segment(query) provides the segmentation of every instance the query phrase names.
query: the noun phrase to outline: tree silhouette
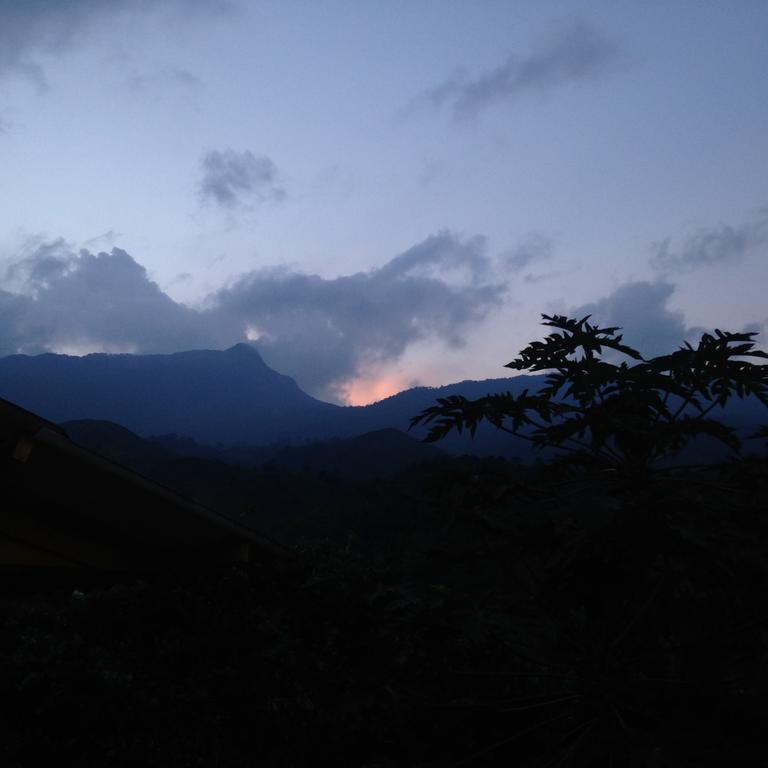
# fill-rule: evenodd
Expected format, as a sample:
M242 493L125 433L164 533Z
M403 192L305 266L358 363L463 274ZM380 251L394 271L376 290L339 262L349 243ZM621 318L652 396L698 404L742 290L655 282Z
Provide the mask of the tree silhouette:
M618 327L601 328L589 323L590 315L578 320L559 315L542 315L544 325L556 329L542 341L532 341L507 367L519 371L548 372L544 384L537 392L496 393L472 401L459 395L443 398L411 419L411 428L422 423L430 426L426 441L438 441L454 430L468 430L472 436L483 419L509 434L531 442L536 449L552 448L560 451L560 458L576 464L634 475L646 475L662 459L675 456L694 438L705 434L727 446L737 456L742 444L734 429L710 416L715 408L723 408L731 397L754 396L768 407L768 366L744 358L768 359L768 354L754 348L753 333L732 333L719 330L703 334L695 348L687 342L673 353L645 360L637 350L624 344ZM633 362L613 363L604 355L629 357ZM766 436L766 426L755 437Z

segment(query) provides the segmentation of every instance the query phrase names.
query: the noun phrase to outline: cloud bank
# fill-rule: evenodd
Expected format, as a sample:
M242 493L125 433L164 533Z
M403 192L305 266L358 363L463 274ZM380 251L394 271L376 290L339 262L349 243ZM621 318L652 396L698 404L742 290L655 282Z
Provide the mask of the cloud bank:
M434 338L453 346L462 345L465 334L501 303L506 286L494 278L482 238L463 239L445 231L428 238L377 269L331 279L281 268L263 269L243 275L209 296L199 309L175 302L152 281L143 267L118 247L108 252L73 251L63 240L32 243L7 265L0 286L0 355L54 351L79 354L93 351L168 352L194 348L222 348L249 338L271 366L292 376L313 395L338 400L347 382L373 364L394 363L413 342Z
M461 73L426 91L416 98L414 103L431 105L434 109L448 109L459 119L473 116L499 103L512 101L530 92L546 92L571 82L591 79L611 70L619 56L617 47L594 28L583 23L574 23L563 30L540 49L523 56L512 54L499 66L471 77Z
M211 342L215 336L205 326L199 313L173 301L148 276L145 269L121 249L94 254L86 250L74 253L63 240L33 245L7 267L2 284L11 290L0 290L0 354L4 355L20 352L32 354L48 351L80 353L92 351L121 351L160 352L196 347Z
M466 336L507 299L507 286L499 277L500 269L519 275L532 263L549 257L550 245L546 239L533 239L498 259L488 258L484 237L462 238L447 231L427 238L376 269L330 279L282 267L261 269L240 275L193 308L173 300L152 281L146 270L125 251L115 247L109 252L74 251L64 240L32 241L0 270L0 354L56 352L83 354L96 351L162 353L199 348L221 349L246 340L254 344L273 368L294 377L310 393L327 400L361 399L360 382L369 386L385 379L398 380L397 363L412 345L428 340L460 348ZM556 311L579 317L590 314L598 324L625 327L625 341L649 357L677 349L685 340L696 342L704 329L687 325L683 313L669 306L676 286L666 280L627 282L596 301Z

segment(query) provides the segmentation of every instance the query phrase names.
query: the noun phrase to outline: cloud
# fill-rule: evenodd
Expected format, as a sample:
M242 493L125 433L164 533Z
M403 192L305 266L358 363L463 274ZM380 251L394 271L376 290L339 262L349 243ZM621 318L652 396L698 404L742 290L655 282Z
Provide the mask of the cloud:
M668 238L652 246L651 266L661 274L667 274L685 272L712 266L734 264L740 262L749 254L768 245L768 209L763 209L752 219L736 226L727 225L711 228L702 228L686 237L677 251L673 250L671 242Z
M535 263L552 258L554 245L551 239L545 236L538 234L530 237L515 248L501 256L502 263L506 269L512 272L519 272Z
M296 378L310 393L331 399L343 396L345 383L375 365L394 364L413 342L437 338L450 345L461 346L466 333L501 303L506 287L493 279L482 238L463 239L445 231L430 237L376 269L331 279L283 268L265 269L245 274L208 297L201 308L192 308L172 300L149 277L145 269L121 248L95 254L83 249L76 253L62 240L31 242L6 269L0 286L0 354L58 351L72 352L103 351L168 352L194 348L223 348L250 338L271 366Z
M417 275L426 276L461 272L473 282L482 282L488 275L492 264L486 253L486 239L479 235L467 240L463 240L447 232L443 232L428 238L394 258L378 271L386 280Z
M702 329L687 327L683 313L669 308L668 303L675 289L674 285L663 281L651 282L640 281L625 283L608 295L594 302L571 308L568 314L572 317L592 316L592 322L602 326L618 326L625 329L624 342L637 349L645 357L651 357L671 352L680 347L685 340L695 340L700 336Z
M285 197L285 190L277 184L277 168L268 156L256 156L248 150L240 152L231 149L211 150L202 158L201 165L202 177L199 186L200 196L206 201L210 201L224 208L250 207L251 204L269 201L282 201Z
M683 312L669 308L669 301L675 292L675 286L663 280L653 282L641 281L625 283L608 295L599 300L568 309L568 315L579 319L591 314L591 322L603 327L617 326L623 329L624 342L638 350L646 359L671 352L681 347L686 340L695 346L705 332L713 333L714 327L687 326ZM763 337L768 329L768 320L762 322L754 321L737 328L725 328L731 331L755 332L759 334L757 346L764 349ZM606 358L627 359L622 355L614 355L608 352Z
M231 5L225 0L0 0L0 77L12 74L26 76L41 87L46 85L45 73L40 61L41 56L63 53L77 46L81 40L94 26L122 15L146 13L155 9L166 8L186 16L191 12L216 13L228 10Z
M6 270L4 284L14 286L15 291L0 291L0 354L20 352L33 354L47 351L84 350L161 352L210 344L216 335L200 314L173 301L147 275L146 270L121 249L94 254L86 250L74 253L62 239L33 246Z
M137 92L143 92L153 89L163 89L167 87L177 87L189 90L196 90L202 87L202 82L197 76L185 69L173 66L166 66L150 72L134 70L125 83L130 90Z
M572 82L595 78L611 69L618 58L617 46L595 29L583 23L573 23L565 28L540 49L523 56L512 54L499 66L470 78L463 72L422 93L414 100L414 105L427 104L436 109L449 108L457 119L475 115L496 104L511 101L529 92L545 92Z
M434 337L454 346L462 345L465 332L485 318L501 301L506 287L490 279L482 238L463 240L449 233L442 233L426 239L378 269L330 279L278 269L261 271L246 275L213 297L218 311L247 325L269 364L305 382L311 379L313 391L336 397L346 381L364 371L367 366L396 361L413 342Z

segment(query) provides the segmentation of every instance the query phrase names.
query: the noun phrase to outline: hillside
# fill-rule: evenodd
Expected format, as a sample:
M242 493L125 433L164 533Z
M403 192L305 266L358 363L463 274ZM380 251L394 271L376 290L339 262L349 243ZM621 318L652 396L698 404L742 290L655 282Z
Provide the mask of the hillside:
M15 355L0 359L0 396L55 422L88 419L113 421L140 435L179 433L208 444L264 443L283 438L302 424L309 428L339 407L316 400L302 391L294 380L269 368L254 348L244 343L223 351L200 350L163 355L93 354L81 357L50 354L35 356Z
M460 393L472 398L495 390L536 386L536 377L461 382L438 388L416 387L365 407L343 407L320 401L303 392L294 380L269 368L253 346L240 344L224 351L198 350L165 355L93 354L80 357L52 354L34 356L18 355L0 358L0 396L58 423L79 420L100 420L118 423L141 437L178 435L208 446L263 446L272 443L302 443L333 438L348 438L383 429L407 430L411 417L438 397ZM511 446L505 436L482 430L474 444L463 436L452 436L443 447L449 452L501 453L518 456L521 448ZM177 445L170 450L190 455L196 448Z
M155 437L155 442L173 454L221 459L231 463L254 465L275 454L275 448L288 446L306 451L306 444L336 438L350 438L382 430L408 431L411 418L439 398L460 394L471 399L495 392L536 390L543 380L543 376L522 376L475 381L468 380L439 387L415 387L364 407L343 407L318 400L303 392L294 380L271 369L251 345L239 344L225 351L202 350L163 355L121 355L96 354L80 357L50 354L35 356L15 355L0 359L0 396L53 421L91 420L115 422L141 437ZM529 462L536 458L528 445L482 423L473 441L468 434L450 433L439 447L449 454L497 455ZM723 416L746 437L762 419L761 405L753 399L731 400ZM724 453L704 439L687 451L686 461L722 460ZM427 432L422 426L408 434L421 439Z
M183 495L240 521L246 520L260 529L286 525L295 518L310 514L320 506L357 508L360 502L359 487L372 480L390 478L446 456L439 448L421 442L397 430L380 430L352 438L309 443L305 445L217 450L177 436L147 440L110 421L80 420L63 423L68 436L77 444L139 473Z

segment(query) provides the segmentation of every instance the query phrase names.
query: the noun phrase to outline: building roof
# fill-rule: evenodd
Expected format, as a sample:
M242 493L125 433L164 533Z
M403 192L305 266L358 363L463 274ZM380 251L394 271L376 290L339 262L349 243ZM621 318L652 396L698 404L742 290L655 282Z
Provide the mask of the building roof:
M61 427L0 398L0 470L3 476L0 510L0 565L9 566L154 571L188 565L243 560L257 556L286 557L287 551L263 535L73 443Z

